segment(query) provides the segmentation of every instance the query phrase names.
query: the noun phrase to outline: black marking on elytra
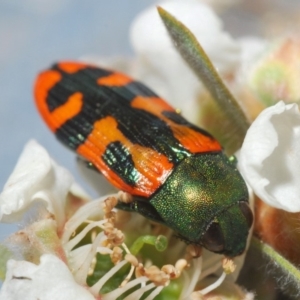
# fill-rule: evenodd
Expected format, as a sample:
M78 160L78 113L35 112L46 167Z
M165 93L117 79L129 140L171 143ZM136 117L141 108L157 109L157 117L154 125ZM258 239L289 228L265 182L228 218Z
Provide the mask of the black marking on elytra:
M177 124L182 125L183 125L192 129L195 131L200 133L206 136L213 138L208 132L200 128L189 122L180 114L175 111L163 111L162 114L170 120Z
M159 97L155 93L143 84L137 81L134 81L126 85L126 90L127 89L136 96L137 95L147 97Z
M62 76L61 80L50 90L46 100L50 111L64 104L72 94L80 92L83 96L83 106L78 115L67 121L56 131L57 138L72 149L76 150L86 139L93 129L94 123L99 120L109 116L114 118L118 123L118 128L124 135L129 140L134 144L150 148L168 157L169 161L176 165L184 158L191 155L180 143L174 136L170 127L160 118L145 110L132 107L131 103L136 96L153 97L159 97L141 83L135 81L123 86L107 86L97 84L97 80L102 77L106 77L114 73L110 71L93 67L86 67L74 73L68 73L59 69L58 65L54 65L53 69L59 71ZM101 132L99 132L99 137L101 140Z
M102 159L111 170L118 174L119 177L127 184L131 186L135 186L139 179L139 173L136 169L131 155L126 147L120 142L116 141L109 144L106 149L104 154L102 155Z

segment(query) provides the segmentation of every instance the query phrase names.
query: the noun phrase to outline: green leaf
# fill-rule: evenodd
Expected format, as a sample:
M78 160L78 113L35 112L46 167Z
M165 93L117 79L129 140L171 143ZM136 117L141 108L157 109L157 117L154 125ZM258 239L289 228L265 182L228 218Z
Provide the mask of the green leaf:
M159 6L158 11L163 22L174 44L178 51L198 77L205 85L218 105L227 117L234 125L235 130L234 135L238 136L238 144L236 148L240 147L245 136L246 132L250 125L245 115L236 100L224 84L210 60L201 46L195 37L189 29L169 13Z

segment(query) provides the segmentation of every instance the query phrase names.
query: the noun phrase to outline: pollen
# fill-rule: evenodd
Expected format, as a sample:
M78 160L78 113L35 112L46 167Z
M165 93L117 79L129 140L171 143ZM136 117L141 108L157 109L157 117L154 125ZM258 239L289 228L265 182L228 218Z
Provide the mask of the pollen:
M112 209L116 206L118 201L117 198L113 197L108 197L104 202L103 206L103 210L105 215L105 218L109 218L111 213L113 212Z
M132 203L133 199L133 197L128 193L120 191L119 193L118 191L118 196L117 196L119 201L127 204Z
M163 271L161 270L156 266L153 265L145 269L145 276L146 276L157 286L164 286L168 285L170 280L170 276Z
M226 274L230 274L234 272L236 268L236 266L233 260L229 258L227 258L225 257L222 262L223 269Z
M191 259L200 257L202 254L202 247L194 244L189 244L191 245L188 245L186 249L186 253L185 257L187 260L191 260Z
M114 246L113 251L110 255L111 260L115 265L121 261L122 259L123 250L119 247L115 247Z

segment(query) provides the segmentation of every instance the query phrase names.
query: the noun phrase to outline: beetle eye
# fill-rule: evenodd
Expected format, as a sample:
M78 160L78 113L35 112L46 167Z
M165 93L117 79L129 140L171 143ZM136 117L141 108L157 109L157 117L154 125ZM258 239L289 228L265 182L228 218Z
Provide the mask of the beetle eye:
M239 202L239 206L241 211L243 214L245 218L249 228L252 226L253 220L253 214L247 202Z
M222 252L220 251L224 250L224 238L219 224L215 222L213 222L209 227L203 236L202 240L203 244L204 247L213 252Z

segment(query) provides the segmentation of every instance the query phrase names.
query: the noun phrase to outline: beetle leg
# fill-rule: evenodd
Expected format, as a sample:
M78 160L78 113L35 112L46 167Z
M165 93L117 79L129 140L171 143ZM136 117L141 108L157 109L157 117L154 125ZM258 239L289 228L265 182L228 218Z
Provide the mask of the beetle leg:
M143 200L139 200L139 198L134 197L132 201L130 203L126 203L119 201L118 201L116 208L127 211L132 212L136 212L153 221L156 222L164 224L164 222L154 207L147 201Z

